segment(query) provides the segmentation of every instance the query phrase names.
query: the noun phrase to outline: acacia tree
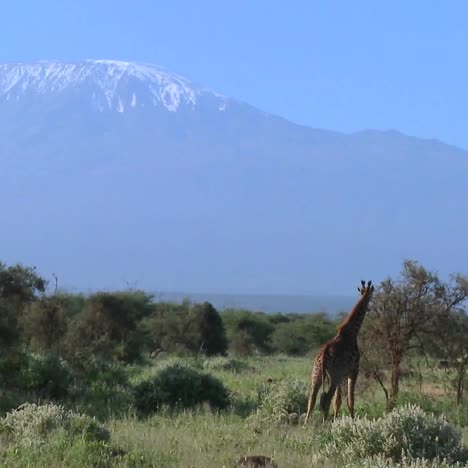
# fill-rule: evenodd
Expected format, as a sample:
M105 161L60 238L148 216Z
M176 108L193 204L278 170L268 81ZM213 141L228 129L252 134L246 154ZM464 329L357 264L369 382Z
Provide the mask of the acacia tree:
M30 345L33 350L41 352L59 351L60 344L67 330L67 320L63 305L60 296L45 296L27 306L21 319L21 327L23 332L24 338Z
M89 296L82 311L71 320L68 325L68 331L64 341L63 350L66 358L75 364L79 364L93 358L100 358L125 362L135 362L141 357L141 353L145 343L143 331L139 328L139 319L141 315L141 305L132 294L100 292Z
M16 301L20 306L33 302L39 293L44 293L46 286L46 281L37 274L35 267L27 267L20 264L13 265L8 267L0 261L0 300Z
M400 278L396 280L388 278L381 283L374 295L362 333L363 349L375 350L364 355L364 360L370 365L374 376L381 375L376 366L383 365L391 371L390 386L388 393L388 407L391 408L395 403L399 391L400 367L404 359L411 350L417 348L424 351L423 338L432 332L437 328L437 324L441 319L458 310L468 296L468 279L460 275L452 275L449 282L444 282L434 273L427 270L414 261L405 260ZM379 382L387 392L381 377Z
M3 347L9 347L17 343L19 336L18 319L22 314L25 306L34 302L37 298L39 294L44 293L46 286L46 281L38 275L34 267L26 267L19 264L7 266L0 261L0 342Z
M191 353L197 353L202 352L208 355L225 354L227 349L227 342L224 324L217 310L208 302L193 305L186 301L181 304L158 304L153 315L145 322L155 347L167 351L174 351L182 349Z
M449 379L455 390L456 398L456 405L459 406L462 401L467 379L468 367L468 316L465 311L455 310L443 317L442 316L430 337L429 345L432 351L437 357L442 358L447 361L449 370L448 373Z

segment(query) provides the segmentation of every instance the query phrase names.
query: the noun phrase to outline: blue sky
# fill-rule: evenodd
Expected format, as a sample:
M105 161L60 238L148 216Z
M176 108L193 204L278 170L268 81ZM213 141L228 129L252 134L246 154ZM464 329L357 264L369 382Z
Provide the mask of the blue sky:
M2 25L0 32L0 61L26 61L42 59L74 60L88 58L106 58L149 62L164 66L224 94L244 100L266 111L281 115L295 122L317 127L349 132L367 128L396 129L416 136L439 139L468 149L468 1L460 0L446 2L408 1L341 1L207 0L183 1L131 0L4 0L1 7Z

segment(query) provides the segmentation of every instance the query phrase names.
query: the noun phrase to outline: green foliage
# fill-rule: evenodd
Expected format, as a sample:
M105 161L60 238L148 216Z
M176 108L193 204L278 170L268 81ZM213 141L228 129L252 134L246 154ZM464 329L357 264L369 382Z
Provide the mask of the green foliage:
M24 384L22 377L25 368L27 368L29 363L29 356L27 352L16 350L7 354L0 355L0 385L4 388L13 387L23 388Z
M62 309L66 315L67 319L71 319L81 313L84 309L86 304L87 298L84 294L77 294L60 291L53 296L59 304Z
M134 392L135 398L135 406L140 413L146 415L156 412L165 405L170 407L191 408L203 403L207 403L212 407L218 409L225 409L229 404L229 393L220 380L208 374L203 373L192 368L181 366L176 364L163 369L152 379L140 382L135 388Z
M275 327L275 326L269 319L267 314L261 313L255 313L244 310L235 310L231 309L225 311L221 314L225 327L229 342L231 343L231 348L236 354L243 355L255 350L262 353L271 351L270 339Z
M396 402L398 396L400 379L400 366L411 350L419 347L419 351L424 351L422 337L437 336L442 329L446 317L459 312L468 296L468 279L460 275L452 275L449 282L443 282L436 273L429 271L415 261L405 260L399 280L388 278L382 282L374 294L371 305L360 335L364 357L370 369L376 372L389 368L392 373L388 390L381 380L380 384L389 396L387 407L391 408Z
M272 346L275 351L291 355L305 355L313 349L317 349L324 343L336 334L336 328L334 323L321 313L312 315L301 316L283 323L279 323L272 334L271 339Z
M461 439L460 433L455 428L440 417L426 413L418 407L409 405L394 410L382 418L371 420L364 418L353 419L349 417L344 417L333 421L323 451L327 457L337 457L344 460L360 460L369 457L379 456L399 461L404 457L415 459L422 458L430 460L438 458L456 461L462 456Z
M141 318L142 311L138 301L131 294L115 293L98 293L89 297L84 309L70 324L66 339L67 343L65 354L70 361L75 363L95 357L100 357L104 359L125 362L134 362L140 359L145 343L144 336L137 319Z
M51 354L45 355L28 355L27 366L23 368L20 372L22 383L22 387L27 390L35 391L40 396L44 398L60 399L65 398L68 394L70 386L73 380L72 372L64 361L55 355Z
M146 322L146 326L152 339L154 349L159 348L172 352L204 353L209 356L219 354L225 354L227 349L227 341L223 323L217 310L208 302L193 305L186 301L181 304L163 303L155 304L153 314Z
M5 356L0 359L0 382L4 388L13 388L33 392L38 396L45 398L63 398L68 394L68 390L73 378L71 371L63 360L53 354L41 355L32 354L24 352L17 352Z
M31 302L36 298L38 293L44 293L46 286L46 281L37 274L35 267L26 267L19 264L13 265L8 267L0 261L0 299L15 300L19 304L23 305Z
M378 454L377 456L368 457L353 461L343 462L343 468L466 468L466 464L462 462L456 462L454 463L448 460L438 458L430 460L422 458L416 458L416 459L404 456L399 462L395 462L391 459Z
M240 330L237 334L233 335L230 341L230 351L235 355L240 357L245 356L249 356L253 354L255 349L254 341L252 337L249 332L244 330Z
M17 408L26 401L27 401L31 398L16 390L3 390L0 394L0 417L4 415L8 412L12 410Z
M438 399L422 394L406 391L401 391L397 401L397 406L412 405L416 405L425 411L436 415L445 417L450 421L460 426L468 426L468 406L465 404L457 407L448 399Z
M14 467L83 468L81 467L108 468L115 466L127 466L135 467L140 466L149 468L149 464L136 463L131 459L120 453L119 449L115 449L104 442L89 442L80 438L71 438L59 431L52 433L45 444L32 446L16 445L11 443L4 447L0 455L0 461L3 466Z
M97 359L88 360L80 373L80 377L86 384L90 384L94 382L101 382L111 386L129 386L128 370L121 364Z
M224 324L217 310L207 301L202 304L195 304L190 312L190 320L193 320L193 325L190 327L196 336L193 338L194 344L200 343L199 347L206 355L210 356L218 354L225 354L227 350L227 340L225 332Z
M86 362L84 366L78 371L70 396L73 402L73 406L81 411L92 414L101 419L107 418L111 415L127 414L131 407L133 400L132 388L129 379L128 370L123 365L113 362L108 362L96 359L93 359Z
M38 294L45 292L46 283L36 272L35 268L31 267L25 267L19 264L8 267L0 261L0 345L4 350L16 346L20 339L20 332L18 324L18 320L25 306L35 300Z
M154 307L153 300L153 295L140 290L134 290L130 291L117 291L112 293L112 296L124 303L131 311L133 317L138 321L150 316L153 311Z
M262 420L277 423L289 423L296 424L300 422L300 415L303 414L307 404L309 386L302 381L296 379L292 380L282 379L281 381L264 384L258 388L258 411L256 417Z
M67 330L67 325L66 316L62 304L61 298L56 296L45 296L27 306L21 319L21 325L23 332L25 341L29 344L32 350L44 353L52 351L56 351L60 348L60 344Z
M466 311L462 310L456 310L443 315L437 322L429 340L427 346L430 350L431 354L439 358L444 358L453 372L447 376L450 383L455 391L456 398L454 398L458 407L462 402L468 382L468 315Z
M19 313L21 310L17 304L7 299L0 298L0 347L5 350L10 350L20 343L20 332L18 324Z
M38 405L29 403L25 403L16 410L9 412L5 417L0 420L0 431L10 442L23 445L40 445L45 443L51 434L59 430L65 432L66 435L72 437L79 437L89 441L108 441L110 436L108 431L103 426L93 419L88 416L77 414L71 411L66 411L62 406L52 404Z

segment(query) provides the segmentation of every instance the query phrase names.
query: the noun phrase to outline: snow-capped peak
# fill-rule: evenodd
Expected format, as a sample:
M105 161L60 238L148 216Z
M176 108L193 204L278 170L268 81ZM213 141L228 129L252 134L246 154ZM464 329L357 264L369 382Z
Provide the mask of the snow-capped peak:
M90 97L92 104L99 110L113 110L121 112L141 107L162 106L170 111L176 111L184 104L194 109L201 95L210 94L215 97L218 110L225 111L227 98L195 85L186 78L153 65L111 60L87 60L80 62L66 62L44 61L29 63L0 64L0 100L19 100L22 96L32 93L38 95L59 94L84 86L91 90Z

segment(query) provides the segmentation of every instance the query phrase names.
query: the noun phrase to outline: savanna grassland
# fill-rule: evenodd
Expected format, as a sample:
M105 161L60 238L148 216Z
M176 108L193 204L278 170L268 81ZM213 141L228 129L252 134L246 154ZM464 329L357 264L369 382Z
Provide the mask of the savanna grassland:
M313 358L320 345L333 336L345 313L332 318L322 314L265 314L243 310L217 311L211 304L159 303L143 291L102 292L87 296L46 290L46 283L32 267L0 265L0 340L4 351L0 357L0 462L3 466L182 467L205 468L238 466L242 456L266 456L278 467L429 467L468 466L468 404L466 400L466 378L468 359L467 321L464 302L468 294L468 281L459 274L444 282L415 262L405 262L401 277L387 280L378 286L360 334L361 370L356 391L356 419L349 418L345 400L339 418L324 423L317 407L307 426L304 422Z
M381 450L386 456L392 453L367 434L365 425L353 437L365 439L354 446L345 439L337 422L323 424L317 410L307 426L303 425L311 361L309 357L274 356L236 359L227 357L199 358L181 358L161 356L156 361L124 368L103 369L102 379L108 382L94 389L101 401L98 408L79 400L61 403L77 413L99 413L100 424L109 437L95 437L96 430L86 431L81 429L72 435L57 423L55 415L42 415L33 423L34 417L25 418L16 437L4 436L2 459L5 466L75 466L232 467L242 455L263 455L273 458L279 467L346 466L445 466L437 462L417 465L409 455L403 465L392 464L377 457ZM230 406L218 412L204 402L189 409L163 407L155 414L141 417L132 405L132 393L123 381L123 373L127 374L131 385L137 385L167 368L176 369L180 366L206 372L220 380L230 392ZM421 388L419 376L404 377L398 407L411 403L419 406L427 412L443 415L462 435L466 447L468 436L468 406L464 404L456 409L446 382L446 371L429 365L422 368L425 383ZM384 418L386 413L384 394L378 385L363 377L358 384L356 405L358 418ZM438 423L428 423L427 434L421 435L427 445L426 454L436 454L430 446L439 444L434 437L439 437L443 445L447 430ZM406 435L411 436L425 429L410 413L410 418L402 423ZM346 446L346 457L341 459L336 444ZM465 466L464 455L458 454L461 466ZM398 441L399 448L407 448L404 441ZM453 444L451 432L447 443ZM343 417L348 413L344 404ZM456 451L451 445L450 456ZM425 451L418 448L422 456Z
M274 458L280 467L343 466L345 461L361 466L359 457L355 460L337 460L321 451L331 433L330 422L324 426L317 409L312 420L305 428L303 422L311 364L311 359L307 357L276 356L235 360L227 358L210 358L198 363L194 360L184 362L189 365L201 366L221 380L233 393L232 409L223 414L215 414L203 408L193 411L155 416L143 423L131 418L110 421L114 439L125 448L138 448L146 459L167 459L168 465L180 466L209 467L234 466L233 461L244 455L261 454ZM451 404L444 381L445 372L427 367L424 371L427 383L421 392L417 378L407 378L403 384L400 404L414 403L430 412L447 413L449 419L464 430L465 439L468 435L468 405L457 409ZM379 387L363 377L357 392L357 417L381 417L385 415L385 398ZM158 367L168 365L164 359L158 364L143 372L157 372ZM347 408L343 404L342 415L348 415Z

